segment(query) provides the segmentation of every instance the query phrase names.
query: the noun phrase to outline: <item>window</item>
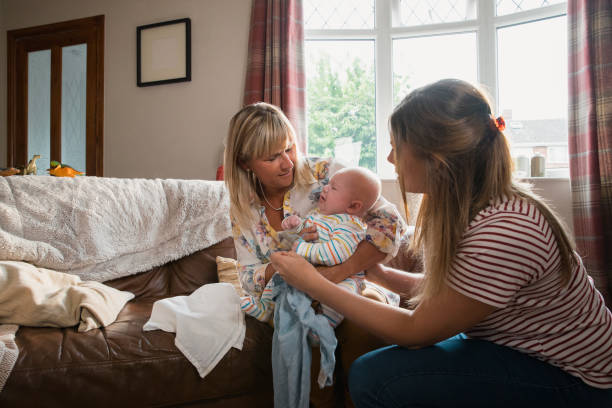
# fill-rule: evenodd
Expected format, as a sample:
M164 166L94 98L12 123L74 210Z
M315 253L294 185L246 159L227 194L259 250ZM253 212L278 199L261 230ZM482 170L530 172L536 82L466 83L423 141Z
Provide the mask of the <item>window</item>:
M304 11L306 44L307 108L309 154L320 156L338 156L351 165L361 165L376 171L382 178L395 178L393 167L386 160L389 150L388 118L394 106L411 90L441 78L452 77L483 84L495 102L497 114L503 114L508 124L506 134L510 141L518 175L529 176L529 160L536 155L544 155L546 162L546 177L568 177L567 130L567 67L566 2L559 0L304 0Z

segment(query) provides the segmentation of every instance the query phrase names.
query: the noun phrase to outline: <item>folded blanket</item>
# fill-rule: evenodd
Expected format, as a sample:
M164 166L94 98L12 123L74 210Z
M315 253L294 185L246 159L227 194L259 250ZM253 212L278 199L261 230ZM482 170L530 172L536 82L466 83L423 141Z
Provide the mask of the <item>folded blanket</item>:
M243 314L240 308L240 298L230 283L216 283L204 285L188 296L178 296L159 300L154 303L150 319L143 326L144 331L160 329L169 332L176 332L175 345L195 367L202 378L208 374L231 348L242 349L246 328Z
M198 180L124 179L91 177L59 178L43 176L0 177L0 260L26 261L37 266L78 275L84 280L104 281L147 270L177 259L214 244L231 235L228 197L222 182Z
M83 282L79 277L42 268L37 268L26 262L0 261L0 323L15 324L29 326L58 327L69 327L79 324L78 331L82 332L102 326L106 326L114 322L118 314L127 302L134 297L133 293L118 290L98 282Z

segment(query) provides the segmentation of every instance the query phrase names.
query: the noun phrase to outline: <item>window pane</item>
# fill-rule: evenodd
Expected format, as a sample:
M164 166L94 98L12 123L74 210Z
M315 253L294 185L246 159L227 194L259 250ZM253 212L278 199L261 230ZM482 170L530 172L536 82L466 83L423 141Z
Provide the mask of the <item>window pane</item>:
M444 78L459 78L476 84L478 76L477 58L477 38L476 33L470 32L469 33L429 36L393 40L393 106L397 105L409 92L417 88ZM395 173L392 165L384 163L379 166L379 174L384 177L393 178ZM382 142L382 156L387 156L390 150L390 145Z
M328 41L306 40L307 109L308 131L308 149L310 155L325 157L333 156L352 166L360 165L376 171L375 81L374 60L374 41L368 40Z
M554 4L566 3L566 0L496 0L496 13L498 16L503 15L510 14L527 10L539 8L548 6Z
M476 10L477 0L399 0L399 7L396 13L396 19L400 26L416 26L429 24L444 23L476 19Z
M81 171L85 171L86 167L86 101L87 43L62 47L62 87L61 154L62 161Z
M568 106L566 17L562 16L545 20L498 29L499 107L507 122L506 134L511 141L513 154L520 176L529 176L529 168L523 164L536 154L542 154L546 161L546 177L568 176L568 162L567 155L560 154L559 150L567 149L567 112Z
M400 39L393 40L393 81L394 105L396 105L413 89L444 78L459 78L476 84L478 75L477 60L477 38L475 33L454 34Z
M50 158L50 121L51 103L50 99L51 81L51 50L46 50L28 52L28 84L27 88L28 96L28 146L27 159L29 160L35 155L41 155L37 162L37 174L45 174L45 169L49 168Z
M306 0L303 5L304 11L305 29L370 29L375 27L375 0Z

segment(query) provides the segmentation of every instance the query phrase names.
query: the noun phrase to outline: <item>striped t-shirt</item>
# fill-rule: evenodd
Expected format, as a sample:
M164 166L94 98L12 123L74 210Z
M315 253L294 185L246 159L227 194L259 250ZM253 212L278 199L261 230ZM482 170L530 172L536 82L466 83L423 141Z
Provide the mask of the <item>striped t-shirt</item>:
M612 316L581 262L573 271L568 286L563 285L559 275L560 259L557 243L550 226L536 206L519 198L494 200L473 219L458 246L458 252L449 272L447 283L455 290L469 297L498 308L483 321L466 332L469 337L485 339L515 349L552 364L581 379L587 384L599 388L612 388Z

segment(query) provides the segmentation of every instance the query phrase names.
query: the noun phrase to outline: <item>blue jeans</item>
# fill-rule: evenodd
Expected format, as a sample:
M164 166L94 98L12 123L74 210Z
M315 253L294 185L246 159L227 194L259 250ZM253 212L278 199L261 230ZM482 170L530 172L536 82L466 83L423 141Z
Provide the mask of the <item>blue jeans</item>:
M432 346L420 349L408 349L397 346L391 346L372 351L358 358L351 367L349 377L349 390L355 406L359 408L370 407L487 407L504 408L547 407L612 408L612 389L603 390L588 386L579 379L554 366L507 347L500 346L488 341L472 339L460 334Z

